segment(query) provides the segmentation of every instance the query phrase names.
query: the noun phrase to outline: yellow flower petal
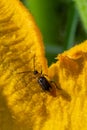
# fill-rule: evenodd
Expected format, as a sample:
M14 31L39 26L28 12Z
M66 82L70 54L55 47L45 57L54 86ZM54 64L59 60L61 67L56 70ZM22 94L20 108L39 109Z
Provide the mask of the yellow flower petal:
M0 90L1 96L0 101L2 102L0 106L1 119L0 124L0 129L10 130L15 129L26 129L33 128L33 124L37 122L39 121L40 123L40 117L41 119L43 118L39 116L37 121L36 118L39 113L40 107L42 110L43 103L42 99L44 100L43 96L44 97L45 97L39 84L38 85L37 77L35 77L33 73L34 69L38 70L39 74L42 70L42 72L47 74L47 64L46 59L44 55L44 48L42 40L41 35L36 25L32 16L22 4L17 0L8 0L10 1L4 0L0 0ZM27 71L32 71L30 72L25 73L21 73L19 72L24 72ZM44 108L42 112L41 114L45 113L44 112ZM33 121L36 120L36 122ZM34 67L35 64L35 69Z
M60 94L62 95L60 96L65 97L66 93L66 92L70 95L71 99L72 100L65 104L64 103L64 100L61 101L58 110L61 108L59 115L60 113L61 115L59 119L59 122L62 122L60 127L56 125L55 125L54 129L56 130L58 129L65 130L66 128L71 130L86 130L87 128L87 109L87 78L86 80L87 74L87 41L86 41L83 43L78 45L67 51L57 56L58 60L57 63L50 66L49 70L49 74L50 76L52 71L53 72L51 78L53 78L57 83L65 92L65 95L64 92ZM56 114L56 117L58 117L58 112L55 113L54 111L52 112ZM64 104L64 105L65 106L61 107L61 104ZM65 99L68 99L67 95ZM57 107L56 104L55 107ZM58 120L57 121L58 123Z

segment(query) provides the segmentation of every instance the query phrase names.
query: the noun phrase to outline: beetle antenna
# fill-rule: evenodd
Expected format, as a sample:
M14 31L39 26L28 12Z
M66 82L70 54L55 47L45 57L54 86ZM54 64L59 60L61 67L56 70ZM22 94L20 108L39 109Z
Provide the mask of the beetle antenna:
M35 72L35 53L34 55L33 62L33 67Z
M42 65L41 67L41 75L42 73Z
M33 64L33 68L34 68L33 72L36 74L38 72L35 67L35 55L34 53Z

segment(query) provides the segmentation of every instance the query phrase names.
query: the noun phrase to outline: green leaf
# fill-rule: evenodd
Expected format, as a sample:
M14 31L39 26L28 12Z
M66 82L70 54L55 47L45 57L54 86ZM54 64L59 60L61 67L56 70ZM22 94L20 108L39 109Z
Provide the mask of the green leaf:
M76 6L80 15L81 19L82 20L85 31L87 32L87 0L74 0L74 1L76 4Z
M65 43L64 50L68 49L72 47L74 43L76 30L78 22L78 12L76 8L75 7L75 6L74 2L71 2L70 7L68 13L67 23L66 27L67 25L66 30L66 34Z

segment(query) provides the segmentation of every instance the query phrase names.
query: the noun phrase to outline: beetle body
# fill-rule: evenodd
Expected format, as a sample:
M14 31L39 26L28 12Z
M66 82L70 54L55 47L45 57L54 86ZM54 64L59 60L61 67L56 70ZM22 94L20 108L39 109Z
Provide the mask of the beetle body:
M44 91L50 91L52 88L48 80L43 76L42 76L38 78L38 82Z
M45 76L41 73L40 74L37 70L33 70L35 71L33 72L35 76L36 77L39 84L44 91L50 91L51 88L52 90L52 88L49 82Z
M52 83L54 82L49 81L42 73L40 73L36 70L33 71L33 72L36 78L39 85L41 86L42 90L46 91L51 93L51 95L56 96L56 85Z

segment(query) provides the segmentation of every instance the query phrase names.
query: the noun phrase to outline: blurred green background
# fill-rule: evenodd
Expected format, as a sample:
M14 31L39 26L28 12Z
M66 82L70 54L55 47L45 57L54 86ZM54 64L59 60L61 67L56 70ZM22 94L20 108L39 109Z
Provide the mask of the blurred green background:
M55 58L57 55L58 54L70 48L76 44L82 42L87 39L87 4L87 0L49 0L21 0L24 4L30 11L34 17L35 20L42 34L44 43L45 44L46 56L48 60L48 61L49 66L52 62L55 62Z

